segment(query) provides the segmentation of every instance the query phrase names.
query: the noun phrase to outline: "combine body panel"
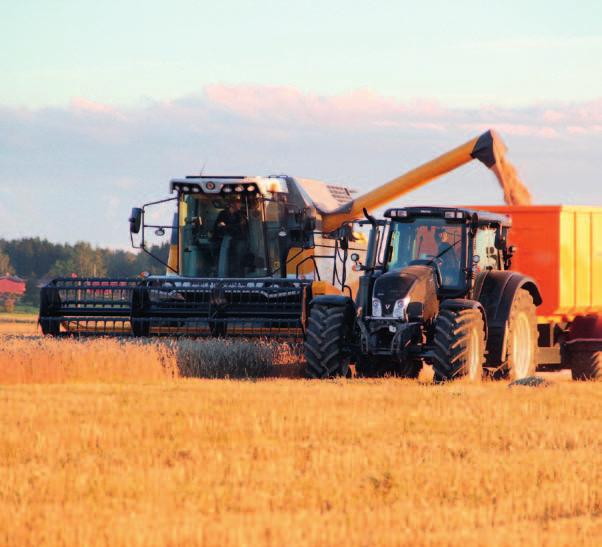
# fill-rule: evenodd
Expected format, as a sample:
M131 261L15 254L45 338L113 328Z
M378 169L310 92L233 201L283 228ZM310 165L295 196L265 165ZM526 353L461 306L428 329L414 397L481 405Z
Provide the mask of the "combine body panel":
M542 294L543 302L538 308L538 315L545 321L571 321L574 317L591 313L602 313L602 208L579 206L522 206L516 207L483 205L470 208L505 214L512 218L512 228L509 232L508 244L517 246L517 251L512 260L512 269L535 278Z

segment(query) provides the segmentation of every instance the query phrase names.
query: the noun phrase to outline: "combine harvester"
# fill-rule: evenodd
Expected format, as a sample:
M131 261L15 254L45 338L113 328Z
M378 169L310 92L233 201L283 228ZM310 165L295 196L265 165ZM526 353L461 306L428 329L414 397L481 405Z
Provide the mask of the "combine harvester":
M171 231L171 248L165 276L148 276L134 279L68 278L55 279L42 289L39 321L45 335L209 336L280 337L299 341L306 338L311 302L329 296L346 298L346 302L355 302L359 282L365 283L356 271L348 271L349 252L356 254L357 261L364 259L366 248L365 236L353 230L355 220L418 187L475 159L493 170L503 188L506 202L510 207L529 205L530 197L525 188L515 182L503 154L505 149L494 132L488 132L355 199L348 188L285 176L255 177L194 176L171 180L170 188L175 197L147 204L140 209L133 209L130 221L132 240L140 235L139 247L146 251L145 234L150 229L159 235ZM569 315L563 310L541 318L540 339L545 342L546 331L554 334L545 347L557 350L560 346L573 348L566 355L583 354L585 331L593 333L597 327L584 313L602 310L600 295L587 308L574 307ZM144 221L150 207L172 200L178 205L173 225L152 225ZM523 272L532 277L534 286L545 283L539 293L547 299L551 293L537 269ZM376 233L380 242L388 241L388 228ZM498 329L503 339L508 326L501 325ZM548 365L552 351L542 351ZM598 255L592 252L590 262L598 264ZM508 245L508 267L512 248Z

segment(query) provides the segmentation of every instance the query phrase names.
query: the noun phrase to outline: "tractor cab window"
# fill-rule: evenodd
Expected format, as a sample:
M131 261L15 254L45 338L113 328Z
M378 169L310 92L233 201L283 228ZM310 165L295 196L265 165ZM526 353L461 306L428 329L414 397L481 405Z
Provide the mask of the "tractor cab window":
M188 194L183 196L180 202L180 212L182 272L185 276L200 277L251 278L268 276L279 269L280 261L280 250L278 236L283 220L283 204L264 200L262 197L232 194L226 196L222 195Z
M474 264L477 272L483 271L489 269L499 269L499 257L498 252L495 246L496 240L496 234L497 230L494 227L487 226L483 227L480 227L475 237L473 256L478 257L478 261Z
M442 287L450 289L462 289L465 284L465 274L463 265L465 261L464 226L457 224L447 224L444 219L436 218L417 218L410 222L393 222L391 226L390 245L390 258L387 268L391 270L401 269L414 264L424 264L431 261L438 265L442 278Z

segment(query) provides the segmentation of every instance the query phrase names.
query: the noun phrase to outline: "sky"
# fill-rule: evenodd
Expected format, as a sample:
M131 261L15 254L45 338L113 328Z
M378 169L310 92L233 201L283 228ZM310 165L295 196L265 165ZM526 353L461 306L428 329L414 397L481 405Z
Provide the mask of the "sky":
M169 178L200 172L253 175L279 173L318 178L367 190L492 127L498 130L509 147L509 154L538 203L602 204L602 2L581 1L573 5L539 1L367 2L185 1L22 1L3 4L0 25L0 237L42 236L57 241L87 240L95 244L126 248L129 243L127 216L131 207L166 195ZM491 174L472 164L404 198L403 203L499 203L502 197Z

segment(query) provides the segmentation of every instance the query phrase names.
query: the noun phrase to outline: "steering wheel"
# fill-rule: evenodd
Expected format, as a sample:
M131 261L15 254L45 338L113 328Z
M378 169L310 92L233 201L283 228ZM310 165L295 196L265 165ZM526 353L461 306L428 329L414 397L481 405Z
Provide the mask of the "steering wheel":
M430 266L434 270L436 279L439 286L443 285L442 284L442 275L441 270L442 260L432 255L425 255L429 258L420 259L416 259L409 262L407 266L416 265L421 265Z

